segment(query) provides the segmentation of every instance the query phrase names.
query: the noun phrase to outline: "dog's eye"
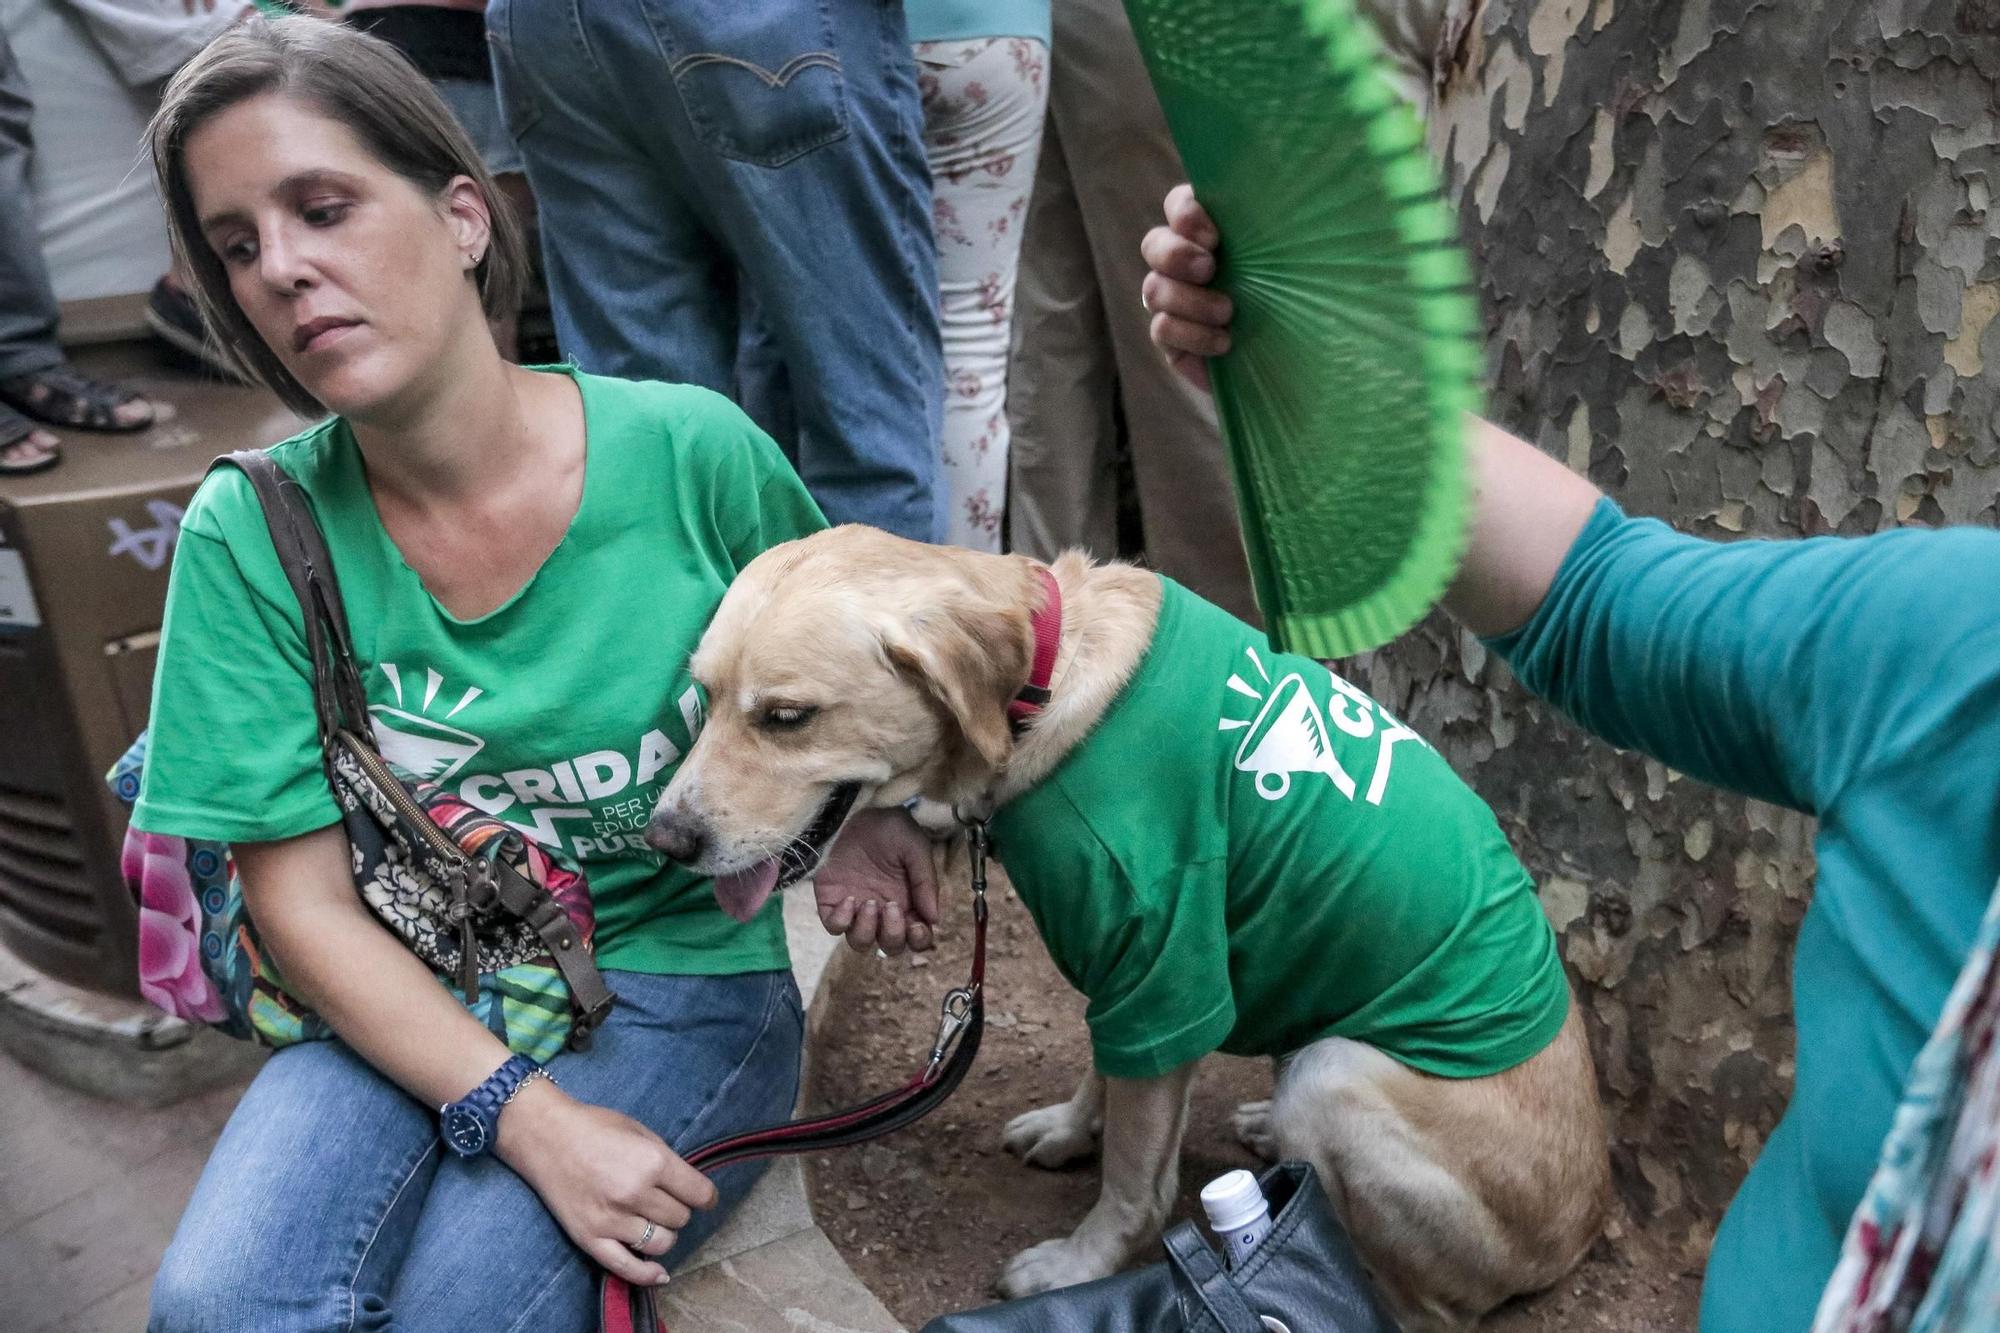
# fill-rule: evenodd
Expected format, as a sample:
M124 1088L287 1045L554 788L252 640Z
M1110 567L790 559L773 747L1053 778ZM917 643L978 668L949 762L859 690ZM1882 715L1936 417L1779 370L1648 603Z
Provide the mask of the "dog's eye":
M760 725L769 730L782 731L797 730L812 720L819 711L817 707L805 706L776 706L765 710L760 719Z

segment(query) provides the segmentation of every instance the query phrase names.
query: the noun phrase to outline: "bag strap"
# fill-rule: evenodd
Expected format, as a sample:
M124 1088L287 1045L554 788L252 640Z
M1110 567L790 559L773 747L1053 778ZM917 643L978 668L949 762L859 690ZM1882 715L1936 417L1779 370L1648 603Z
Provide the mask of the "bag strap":
M210 469L230 465L245 473L259 499L279 562L300 604L314 675L314 695L322 748L330 765L333 736L342 729L373 749L373 733L366 699L331 555L316 521L303 502L303 489L262 450L242 450L218 458ZM579 938L574 924L555 896L497 858L490 862L498 905L536 930L569 989L573 1013L570 1046L581 1050L612 1007L615 998Z
M1250 1309L1239 1290L1193 1222L1184 1220L1168 1231L1162 1240L1175 1273L1184 1280L1223 1333L1264 1333L1264 1324Z
M232 465L249 479L262 507L275 552L301 608L305 635L314 673L314 694L323 751L336 731L346 728L363 737L370 735L366 699L331 556L316 522L304 505L302 488L262 450L242 450L217 458L209 470Z
M537 885L497 857L491 863L499 906L531 927L544 944L568 988L573 1011L571 1049L583 1049L591 1034L609 1014L615 999L587 950L582 949L574 921L551 892Z

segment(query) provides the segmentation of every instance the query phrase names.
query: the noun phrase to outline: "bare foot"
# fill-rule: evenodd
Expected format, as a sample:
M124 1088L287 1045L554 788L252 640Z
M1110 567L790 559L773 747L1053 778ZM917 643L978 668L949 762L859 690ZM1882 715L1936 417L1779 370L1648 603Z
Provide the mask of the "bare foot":
M32 427L25 435L0 448L0 476L30 474L48 469L60 461L60 440L54 433Z

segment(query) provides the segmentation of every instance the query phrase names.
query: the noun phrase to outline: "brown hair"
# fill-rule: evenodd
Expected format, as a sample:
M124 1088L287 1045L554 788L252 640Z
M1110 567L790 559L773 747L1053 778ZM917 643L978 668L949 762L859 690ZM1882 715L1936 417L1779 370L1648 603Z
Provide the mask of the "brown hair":
M381 164L432 196L441 196L453 177L469 176L486 202L491 219L489 245L473 274L488 318L512 315L520 301L527 259L521 228L473 144L429 83L392 46L350 27L298 15L272 20L249 17L215 40L171 79L149 131L154 168L165 203L173 252L193 278L193 295L210 336L241 373L271 389L293 410L311 418L327 411L286 368L249 322L233 298L225 268L203 235L187 177L184 146L194 131L227 108L267 92L281 92L309 103L356 134Z

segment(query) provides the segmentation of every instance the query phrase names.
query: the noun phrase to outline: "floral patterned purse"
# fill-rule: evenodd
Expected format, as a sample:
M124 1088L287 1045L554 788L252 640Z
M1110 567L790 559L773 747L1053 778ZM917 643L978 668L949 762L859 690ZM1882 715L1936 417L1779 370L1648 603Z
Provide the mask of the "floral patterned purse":
M275 549L302 608L324 764L350 846L355 887L365 902L511 1049L542 1062L564 1047L583 1048L614 1002L592 958L593 911L584 878L515 829L387 763L377 748L330 557L298 486L262 451L242 451L217 460L248 475L264 508ZM146 998L170 1013L275 1047L332 1035L322 1020L288 994L272 959L259 948L225 845L129 831L124 855L124 875L140 906L140 986ZM128 802L136 798L146 746L143 734L110 776L115 791Z

